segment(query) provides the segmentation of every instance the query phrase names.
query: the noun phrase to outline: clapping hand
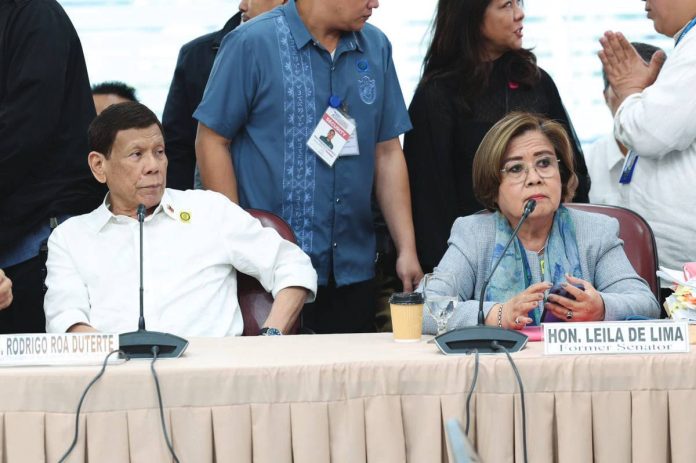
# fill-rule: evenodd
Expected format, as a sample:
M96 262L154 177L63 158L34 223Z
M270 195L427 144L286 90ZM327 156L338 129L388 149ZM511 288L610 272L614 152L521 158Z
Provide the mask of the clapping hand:
M600 39L602 49L597 53L603 65L605 74L612 88L619 99L619 104L627 97L632 94L641 92L646 88L654 83L666 58L665 53L661 50L654 53L650 62L646 64L636 50L620 32L607 31Z

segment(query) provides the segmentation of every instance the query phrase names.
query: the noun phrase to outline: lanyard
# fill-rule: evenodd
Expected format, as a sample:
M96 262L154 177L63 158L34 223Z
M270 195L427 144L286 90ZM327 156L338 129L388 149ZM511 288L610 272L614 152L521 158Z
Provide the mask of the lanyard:
M696 17L695 17L686 25L683 31L679 36L676 41L675 46L678 45L681 40L696 24Z
M629 150L625 158L621 174L619 180L619 184L630 184L636 165L637 161L639 157L633 150Z

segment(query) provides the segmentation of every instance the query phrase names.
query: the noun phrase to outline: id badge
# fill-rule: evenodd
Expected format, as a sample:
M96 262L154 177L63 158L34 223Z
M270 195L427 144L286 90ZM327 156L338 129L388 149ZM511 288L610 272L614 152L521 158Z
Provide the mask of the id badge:
M332 167L353 134L356 127L353 121L336 108L330 106L326 110L307 142L307 146L321 159L328 165Z
M630 184L636 165L637 161L639 157L634 151L630 150L627 154L624 162L619 180L619 184Z
M356 127L340 154L340 156L359 156L358 134L357 127ZM355 121L351 119L354 125Z

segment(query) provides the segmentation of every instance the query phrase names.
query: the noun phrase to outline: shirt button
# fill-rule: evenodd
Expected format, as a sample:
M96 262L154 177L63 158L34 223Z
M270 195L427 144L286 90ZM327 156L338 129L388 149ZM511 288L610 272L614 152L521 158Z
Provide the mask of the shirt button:
M341 199L340 198L336 198L335 202L338 204L342 203L341 202Z
M335 247L336 249L338 245L335 241L333 244L334 249Z

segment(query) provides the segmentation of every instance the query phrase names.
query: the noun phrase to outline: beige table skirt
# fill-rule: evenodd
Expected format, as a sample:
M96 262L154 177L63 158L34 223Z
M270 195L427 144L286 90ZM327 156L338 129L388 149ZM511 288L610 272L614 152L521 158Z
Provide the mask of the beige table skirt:
M310 462L448 462L443 423L453 417L465 422L465 402L474 367L473 357L445 357L428 343L394 344L390 334L193 339L183 359L157 361L156 367L160 378L167 425L181 462L299 463ZM696 462L696 354L625 356L544 357L541 343L534 343L514 356L525 385L529 462ZM74 430L74 411L83 389L99 369L95 367L0 368L0 463L56 462L69 446ZM69 462L171 462L162 434L154 384L147 361L134 361L110 366L84 403L78 444ZM472 401L472 441L486 463L522 461L521 395L506 356L482 356L477 390Z

